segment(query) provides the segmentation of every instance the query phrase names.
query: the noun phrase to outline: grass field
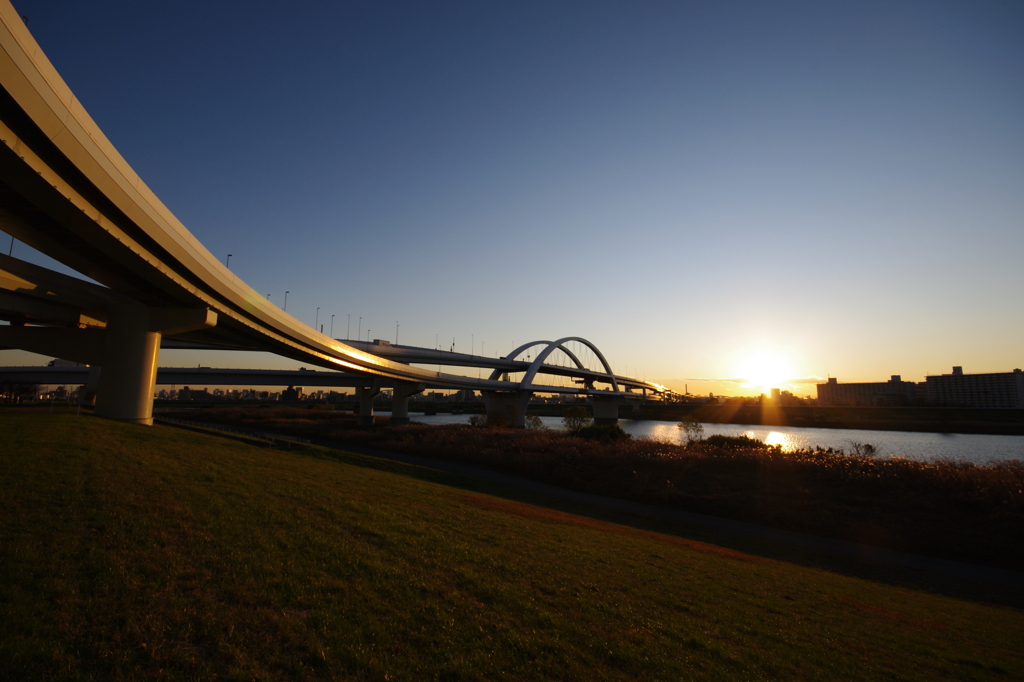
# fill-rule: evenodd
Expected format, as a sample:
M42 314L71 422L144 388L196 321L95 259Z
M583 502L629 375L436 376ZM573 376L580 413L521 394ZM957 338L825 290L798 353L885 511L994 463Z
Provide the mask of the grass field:
M1024 610L852 577L718 546L490 495L501 490L447 475L317 448L284 452L160 426L147 428L84 417L1 411L0 416L0 660L4 679L581 679L955 679L1019 679L1024 677Z

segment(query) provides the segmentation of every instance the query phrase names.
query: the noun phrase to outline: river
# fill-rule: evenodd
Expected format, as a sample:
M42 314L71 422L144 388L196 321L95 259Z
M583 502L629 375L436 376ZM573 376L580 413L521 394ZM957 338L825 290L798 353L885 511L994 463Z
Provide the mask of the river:
M850 452L854 443L869 444L876 448L879 456L897 455L916 460L928 461L940 459L963 460L979 464L995 461L1015 459L1024 460L1024 436L1008 435L947 434L895 431L811 428L704 423L705 436L716 434L731 436L745 435L773 445L779 445L786 451L816 447L839 449ZM619 425L635 438L641 437L659 439L679 443L685 439L676 422L649 420L634 420L620 419ZM413 421L426 424L468 423L469 415L452 415L448 414L428 415L409 413ZM562 422L560 417L540 417L544 427L561 430Z

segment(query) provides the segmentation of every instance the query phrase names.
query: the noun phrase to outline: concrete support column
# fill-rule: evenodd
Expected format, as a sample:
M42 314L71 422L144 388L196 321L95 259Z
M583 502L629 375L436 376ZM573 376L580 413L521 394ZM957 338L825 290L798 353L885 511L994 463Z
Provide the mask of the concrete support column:
M590 395L595 424L617 424L618 418L619 406L623 403L623 399L618 396L603 396L599 394Z
M131 303L122 303L108 307L105 327L78 328L10 326L0 326L0 346L8 346L90 365L88 382L82 399L84 404L89 404L95 395L95 415L147 425L152 424L152 402L160 343L163 334L181 333L216 326L217 314L208 309L153 308Z
M484 402L489 421L507 420L509 425L516 428L525 428L525 419L527 407L532 396L532 391L524 390L516 391L483 391Z
M150 331L150 317L148 308L137 306L125 306L112 309L105 329L102 368L100 373L95 412L98 416L147 425L152 425L152 402L161 337L161 333Z
M358 425L369 426L373 424L373 400L381 391L379 383L375 382L374 386L364 386L356 388L356 394L359 400L359 412L357 422Z
M408 408L409 398L413 395L420 393L425 389L425 385L420 383L406 382L396 382L393 389L392 415L390 421L391 425L405 425L409 423Z

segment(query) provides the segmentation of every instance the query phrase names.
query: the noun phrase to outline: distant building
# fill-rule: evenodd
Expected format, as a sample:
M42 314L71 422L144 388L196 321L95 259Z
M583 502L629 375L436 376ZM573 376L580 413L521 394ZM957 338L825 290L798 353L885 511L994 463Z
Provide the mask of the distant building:
M964 374L961 366L954 366L951 374L926 377L925 392L928 403L936 406L957 407L1024 409L1024 372L1020 369L1015 369L1011 372L979 374Z
M281 395L281 401L298 401L303 399L303 388L290 386L282 392Z
M188 386L186 386L178 392L177 399L180 401L208 401L211 397L208 388L198 389L192 389Z
M837 378L829 378L827 383L817 385L817 396L820 405L831 406L879 406L906 405L915 402L917 385L913 382L903 382L900 375L892 375L888 382L859 383L839 383Z
M463 389L453 393L452 399L458 402L471 402L476 400L475 390L469 389Z

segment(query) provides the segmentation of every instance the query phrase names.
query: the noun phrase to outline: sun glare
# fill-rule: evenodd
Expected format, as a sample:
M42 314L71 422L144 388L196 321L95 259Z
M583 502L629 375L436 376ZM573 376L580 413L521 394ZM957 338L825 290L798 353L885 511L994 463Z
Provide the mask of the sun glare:
M738 366L739 374L746 382L742 384L744 388L752 388L767 393L773 388L784 388L792 375L792 370L788 361L780 355L763 352L759 352L744 359Z

